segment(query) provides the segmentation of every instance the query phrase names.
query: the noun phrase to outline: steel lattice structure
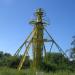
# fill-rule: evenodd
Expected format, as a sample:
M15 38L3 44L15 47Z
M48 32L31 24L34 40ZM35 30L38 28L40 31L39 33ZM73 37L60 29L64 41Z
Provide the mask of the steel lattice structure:
M36 13L36 19L32 21L30 21L30 24L33 24L34 28L33 30L24 42L17 51L16 50L15 56L19 55L20 52L23 46L27 44L25 43L28 43L25 50L21 60L19 64L18 69L19 71L21 69L24 62L26 58L26 56L29 50L31 45L32 45L33 59L33 63L32 64L34 69L39 69L39 68L43 61L43 52L45 57L46 57L46 51L45 42L47 42L51 43L50 50L51 51L54 44L55 44L59 51L66 56L66 55L62 49L55 41L52 37L48 32L45 27L47 23L43 21L43 17L44 13L40 7L37 11L36 9L35 15ZM48 34L49 38L50 39L44 38L44 32L46 32Z

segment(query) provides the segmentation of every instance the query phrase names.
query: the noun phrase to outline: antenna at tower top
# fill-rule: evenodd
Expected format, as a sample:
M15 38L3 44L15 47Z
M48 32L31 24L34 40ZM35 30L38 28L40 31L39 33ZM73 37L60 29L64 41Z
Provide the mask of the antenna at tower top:
M37 22L41 22L42 23L43 16L43 12L41 8L39 8L38 10L37 8L35 15L36 13L37 19L36 17L37 21Z
M35 13L36 13L36 17L37 16L40 15L38 16L43 16L43 12L44 13L42 8L38 8L40 9L37 9Z
M47 25L47 21L46 23L43 19L44 15L44 12L42 8L38 8L35 12L35 17L36 15L35 20L31 20L29 23L33 25L37 25L39 23L42 25Z

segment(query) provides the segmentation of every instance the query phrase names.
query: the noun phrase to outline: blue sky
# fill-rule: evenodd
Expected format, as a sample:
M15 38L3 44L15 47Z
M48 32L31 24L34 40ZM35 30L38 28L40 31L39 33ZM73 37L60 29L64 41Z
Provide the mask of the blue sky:
M41 7L42 8L44 9L46 17L45 16L45 20L47 20L48 21L50 25L45 28L48 30L48 31L56 41L62 48L64 50L65 50L71 47L70 42L71 44L72 38L72 36L75 35L75 0L0 0L0 51L8 52L9 53L14 54L15 52L23 42L32 30L33 28L30 24L29 26L29 21L34 18L34 13L36 9Z

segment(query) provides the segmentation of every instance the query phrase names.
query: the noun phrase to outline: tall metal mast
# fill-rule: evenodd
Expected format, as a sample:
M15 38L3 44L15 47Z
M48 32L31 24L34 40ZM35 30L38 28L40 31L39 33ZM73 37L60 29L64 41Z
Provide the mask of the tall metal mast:
M50 46L50 53L54 44L56 44L54 45L58 48L59 52L60 52L64 55L66 56L66 55L63 51L62 49L55 41L45 28L45 26L43 26L47 23L45 22L43 22L43 15L44 13L40 7L35 13L36 17L36 19L32 21L29 22L32 24L33 24L34 28L33 30L24 42L17 51L16 50L15 56L18 56L23 46L26 45L27 42L27 45L25 49L24 53L18 67L18 71L19 70L21 69L26 58L26 56L28 52L31 45L32 45L33 58L33 62L32 65L33 69L38 70L40 69L42 62L44 62L43 55L44 52L45 56L46 59L46 52L45 43L43 42L47 42L51 43ZM45 36L44 32L47 32L45 33L49 36L49 40L48 38L44 38L44 34Z
M36 69L40 68L41 64L42 64L43 54L43 47L44 43L43 38L44 32L44 28L42 20L43 16L43 12L41 8L37 10L35 14L36 14L36 20L34 26L35 30L35 34L34 34L32 43L33 57L33 65L34 69ZM33 24L33 23L32 22L32 24Z

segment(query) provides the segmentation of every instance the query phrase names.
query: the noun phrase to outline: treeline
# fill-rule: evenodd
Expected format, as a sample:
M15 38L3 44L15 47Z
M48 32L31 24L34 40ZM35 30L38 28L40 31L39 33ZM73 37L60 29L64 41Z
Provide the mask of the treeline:
M44 56L44 58L45 62L44 60L40 68L41 69L48 72L51 71L62 70L66 70L75 71L75 60L71 60L65 57L63 57L65 56L60 53L47 53L45 58ZM22 55L18 56L12 56L11 54L7 53L0 52L0 67L6 67L13 68L17 68L22 57ZM27 69L31 67L30 65L32 64L32 60L28 57L30 56L27 56L22 68L25 69Z
M12 55L8 53L3 53L1 50L0 55L0 67L4 67L17 68L19 64L22 57L22 55L18 56L12 56ZM30 64L30 60L28 56L27 55L25 63L23 64L23 68L29 68Z
M59 71L64 70L75 71L75 60L71 60L67 58L63 55L60 53L47 53L46 61L48 61L44 64L47 66L43 67L47 70L45 71L56 71L59 70L57 71L61 70Z

